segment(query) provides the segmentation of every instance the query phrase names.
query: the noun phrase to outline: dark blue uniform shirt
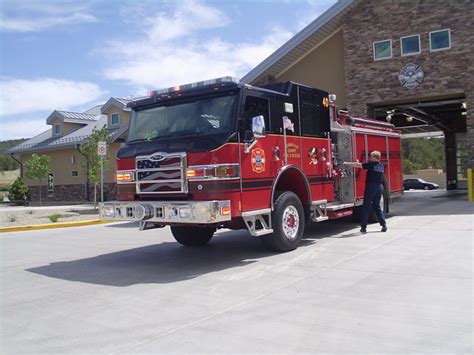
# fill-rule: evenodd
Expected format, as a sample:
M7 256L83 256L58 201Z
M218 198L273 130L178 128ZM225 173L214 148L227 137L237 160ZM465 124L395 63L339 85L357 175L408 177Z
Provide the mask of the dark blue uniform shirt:
M367 162L362 164L362 167L367 170L366 181L366 185L377 186L381 185L384 173L384 165L379 162Z

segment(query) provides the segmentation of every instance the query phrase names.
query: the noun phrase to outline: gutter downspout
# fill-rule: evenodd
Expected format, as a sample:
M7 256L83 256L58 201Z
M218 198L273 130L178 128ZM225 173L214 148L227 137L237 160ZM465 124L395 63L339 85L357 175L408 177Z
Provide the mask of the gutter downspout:
M23 163L21 161L16 158L15 159L14 153L10 153L11 158L13 159L19 164L20 168L20 177L23 178L24 174L24 170Z
M90 201L89 196L89 162L87 158L86 159L86 178L85 189L85 193L86 201ZM82 157L82 155L80 149L80 144L76 144L76 149Z

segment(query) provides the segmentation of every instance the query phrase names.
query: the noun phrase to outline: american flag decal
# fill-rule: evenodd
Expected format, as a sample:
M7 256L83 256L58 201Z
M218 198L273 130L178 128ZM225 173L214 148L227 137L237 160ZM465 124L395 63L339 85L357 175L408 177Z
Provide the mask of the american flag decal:
M183 160L185 156L183 153L169 154L165 153L156 153L151 156L145 157L137 157L136 161L138 192L139 194L156 193L183 193L185 189L184 171L184 162ZM158 155L163 158L158 161L151 158Z

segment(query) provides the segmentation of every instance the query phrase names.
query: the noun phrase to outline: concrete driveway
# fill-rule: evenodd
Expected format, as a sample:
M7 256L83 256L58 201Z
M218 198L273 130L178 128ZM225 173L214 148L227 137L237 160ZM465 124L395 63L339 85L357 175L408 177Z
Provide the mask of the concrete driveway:
M380 233L377 225L370 225L368 234L360 235L358 226L348 219L315 224L308 230L303 245L296 251L284 254L272 254L264 249L257 238L252 238L244 231L220 231L207 247L194 249L175 244L168 228L140 232L130 223L1 234L1 339L1 353L198 353L320 353L473 353L473 247L474 204L466 202L465 194L448 194L444 191L409 192L392 208L388 233Z

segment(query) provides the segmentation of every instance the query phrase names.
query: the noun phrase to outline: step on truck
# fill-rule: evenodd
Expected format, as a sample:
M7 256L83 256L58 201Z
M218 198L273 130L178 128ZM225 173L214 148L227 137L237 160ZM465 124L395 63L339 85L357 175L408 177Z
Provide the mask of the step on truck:
M140 230L170 226L173 235L178 242L187 246L198 246L208 243L218 228L247 229L251 235L260 238L269 249L280 252L291 251L299 246L306 224L358 214L363 202L365 178L365 170L344 166L343 161L367 161L371 151L380 150L385 168L381 206L387 214L391 202L401 196L403 190L400 141L400 133L389 123L365 118L351 117L348 112L336 109L334 96L325 91L292 82L277 83L260 87L244 84L233 78L227 77L149 92L148 96L128 103L132 110L127 142L117 153L117 200L100 204L101 219L119 221L138 221Z

